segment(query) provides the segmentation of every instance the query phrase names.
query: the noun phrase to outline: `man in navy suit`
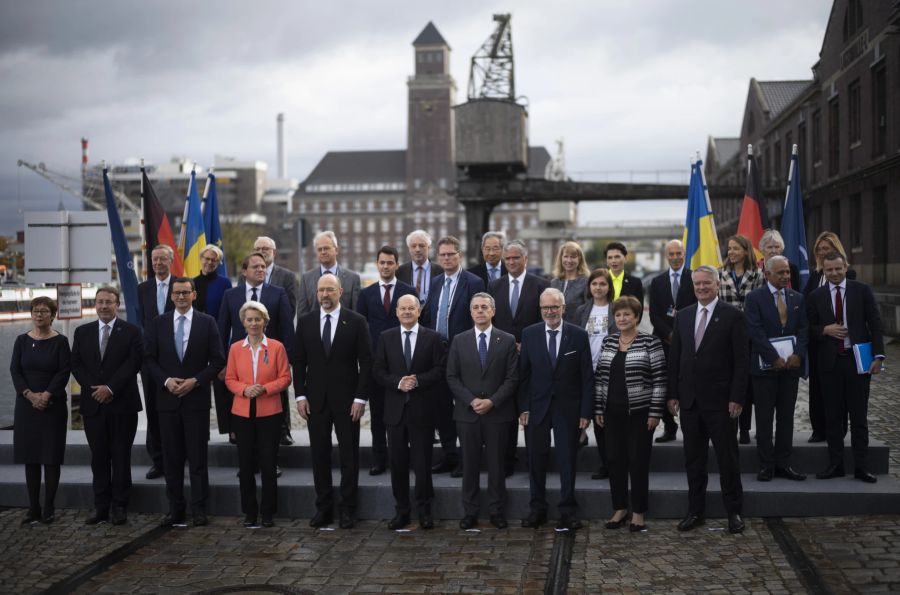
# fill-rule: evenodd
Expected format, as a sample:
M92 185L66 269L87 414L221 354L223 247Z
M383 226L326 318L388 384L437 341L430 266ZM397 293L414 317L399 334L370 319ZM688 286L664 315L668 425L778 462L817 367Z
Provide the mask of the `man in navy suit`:
M400 324L396 312L397 300L404 295L415 295L417 291L412 287L399 281L396 276L399 254L393 247L385 245L379 251L375 262L379 273L379 281L363 289L360 293L357 310L367 320L373 347L377 345L379 336L387 329L396 327ZM380 475L386 470L388 454L386 428L383 420L384 408L384 389L376 384L372 388L369 401L370 407L370 428L372 435L372 444L373 464L369 471L370 476Z
M188 463L191 485L191 507L195 526L207 525L206 509L209 487L207 457L207 445L209 433L210 384L226 363L222 344L214 317L193 310L192 303L196 296L194 281L189 278L174 278L172 282L172 296L176 310L156 317L145 332L145 362L158 386L157 402L164 460L169 512L162 521L162 526L184 526L186 504L183 491L185 459Z
M649 289L649 314L655 336L659 337L667 356L672 337L675 312L696 302L691 279L691 271L685 264L684 246L681 240L675 239L667 243L665 248L669 269L655 277L651 282ZM655 442L663 443L675 440L678 426L670 412L665 409L662 420L664 427L664 433L656 438Z
M479 277L484 283L486 288L492 282L507 274L506 268L502 258L503 246L506 242L506 236L504 232L500 231L488 231L482 236L481 249L483 260L482 262L468 269L468 271Z
M485 290L483 282L476 276L462 269L461 264L462 257L459 239L452 236L446 236L438 241L438 260L444 273L432 280L428 300L424 307L419 321L424 325L437 331L448 345L455 336L471 328L473 323L469 310L469 306L472 296ZM453 420L453 398L448 389L443 399L439 400L436 421L444 458L432 468L434 473L453 472L454 476L460 477L462 472L457 469L459 458L456 442L457 436L456 426Z
M82 388L80 411L91 452L91 464L94 494L94 511L85 521L89 526L109 520L117 526L125 523L131 485L131 451L136 432L141 401L136 377L144 362L141 328L117 318L117 310L120 302L118 288L102 287L96 291L95 303L99 324L85 324L75 330L71 358L73 375Z
M760 466L758 481L770 481L774 476L794 480L805 480L805 475L794 470L790 465L793 435L793 422L799 379L804 374L808 345L808 322L803 294L791 288L791 267L786 257L778 255L769 258L764 265L767 284L752 291L746 297L744 311L751 343L750 370L755 400L757 435L757 450ZM791 354L784 358L774 346L793 343L792 349L783 351ZM775 441L773 446L772 425L775 421Z
M540 297L540 309L543 322L530 326L523 331L519 361L519 384L518 397L519 421L524 426L528 445L531 498L530 514L522 522L523 527L538 528L546 522L548 506L545 493L546 475L550 450L550 437L552 429L562 494L558 505L560 516L557 529L574 530L582 526L576 516L577 506L574 495L577 447L581 431L589 426L592 412L594 387L590 345L587 333L583 328L563 321L566 296L556 288L547 288Z
M735 425L743 407L748 379L749 353L745 318L741 311L718 299L719 270L704 264L692 272L692 280L698 303L677 312L668 365L670 385L668 407L674 416L680 409L684 444L684 456L689 488L689 512L678 525L678 531L689 531L704 524L707 480L707 455L710 440L713 445L718 463L722 496L728 517L728 527L731 534L744 531L742 516L742 490Z
M156 317L174 309L174 304L171 298L171 267L174 261L174 251L168 245L160 244L151 250L151 261L154 277L138 284L138 323L145 332ZM146 473L146 479L155 479L164 476L163 456L156 404L156 395L159 389L154 382L151 372L144 366L141 372L147 422L146 439L146 448L152 460L151 468Z
M830 459L829 466L817 475L818 480L844 476L843 443L846 430L844 424L849 413L855 478L868 483L876 483L877 477L867 470L868 438L867 410L871 376L880 373L885 356L880 316L871 287L863 283L847 279L847 261L838 251L832 251L823 258L823 272L828 282L811 292L808 299L809 332L811 339L817 342L818 367L826 413L826 435ZM858 375L852 346L870 343L873 358L867 373Z

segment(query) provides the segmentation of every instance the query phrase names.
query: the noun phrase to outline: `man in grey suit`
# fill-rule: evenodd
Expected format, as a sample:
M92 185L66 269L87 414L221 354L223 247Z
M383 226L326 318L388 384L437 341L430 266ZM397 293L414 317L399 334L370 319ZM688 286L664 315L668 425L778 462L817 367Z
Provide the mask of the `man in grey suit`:
M487 463L490 522L498 529L506 528L508 524L505 515L506 489L504 467L504 454L510 423L516 419L516 393L518 381L518 356L515 339L512 335L493 327L492 320L495 310L494 298L488 293L478 292L470 300L470 311L475 327L459 334L452 340L447 363L447 383L455 399L454 419L457 423L463 458L463 496L464 516L460 523L460 529L469 530L478 524L481 461L483 456Z
M324 273L331 273L339 278L343 291L340 300L340 306L356 312L361 285L360 277L358 273L340 266L337 262L337 257L339 253L338 241L333 231L328 230L317 233L314 239L314 245L318 260L318 265L302 274L300 286L300 292L297 310L298 317L314 310L318 307L317 294L318 280Z
M431 235L423 229L416 229L406 236L406 242L409 252L410 260L399 267L396 274L397 279L415 288L421 304L426 304L432 278L439 275L443 272L441 267L436 263L429 260L429 255L432 243Z
M275 241L271 238L266 236L260 236L255 239L253 251L262 254L265 260L266 268L265 284L282 287L287 294L291 309L292 317L296 315L299 290L299 283L295 274L290 270L275 263L277 249Z

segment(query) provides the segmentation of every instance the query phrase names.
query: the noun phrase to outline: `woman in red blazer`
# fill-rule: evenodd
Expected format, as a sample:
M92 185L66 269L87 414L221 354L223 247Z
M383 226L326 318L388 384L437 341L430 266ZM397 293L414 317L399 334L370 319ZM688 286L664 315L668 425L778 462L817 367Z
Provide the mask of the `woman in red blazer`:
M247 301L239 311L239 316L248 336L244 340L233 344L229 350L225 380L226 386L234 395L232 410L232 427L235 432L238 446L241 505L245 515L244 526L248 528L258 528L257 519L261 511L262 527L273 527L273 516L277 508L276 464L282 415L280 393L290 385L291 377L287 353L281 342L265 337L264 330L270 318L267 309L261 302ZM262 481L262 494L261 505L256 502L255 466L258 460Z

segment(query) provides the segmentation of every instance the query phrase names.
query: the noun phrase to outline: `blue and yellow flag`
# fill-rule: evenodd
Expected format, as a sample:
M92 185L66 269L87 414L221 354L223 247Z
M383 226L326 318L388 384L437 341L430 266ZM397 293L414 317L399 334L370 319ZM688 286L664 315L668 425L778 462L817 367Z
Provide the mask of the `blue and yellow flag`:
M718 268L722 267L721 257L713 214L702 170L702 160L697 159L692 165L689 191L687 212L683 240L686 262L692 271L702 265L709 265Z
M219 218L219 213L217 197L216 180L213 173L209 173L207 182L206 195L204 199L203 217L204 223L204 228L207 242L216 246L223 250L223 257L217 270L218 274L227 278L227 273L222 236Z
M200 251L207 245L199 195L197 191L195 172L192 171L190 185L187 198L184 241L182 248L184 271L185 277L195 277L201 274Z

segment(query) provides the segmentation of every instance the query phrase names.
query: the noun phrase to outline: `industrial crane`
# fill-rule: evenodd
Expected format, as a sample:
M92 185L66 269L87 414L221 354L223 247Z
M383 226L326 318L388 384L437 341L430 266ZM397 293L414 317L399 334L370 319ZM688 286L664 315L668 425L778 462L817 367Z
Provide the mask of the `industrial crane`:
M83 191L78 191L74 186L82 181L75 177L58 172L50 169L42 162L36 165L20 159L16 162L19 167L25 167L82 201L86 205L98 210L106 210L106 205L101 199L103 192L102 181L96 173L89 170L85 172L85 177L82 185ZM113 193L118 202L138 216L141 214L140 209L122 192L113 188Z

